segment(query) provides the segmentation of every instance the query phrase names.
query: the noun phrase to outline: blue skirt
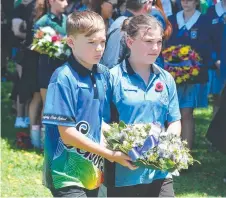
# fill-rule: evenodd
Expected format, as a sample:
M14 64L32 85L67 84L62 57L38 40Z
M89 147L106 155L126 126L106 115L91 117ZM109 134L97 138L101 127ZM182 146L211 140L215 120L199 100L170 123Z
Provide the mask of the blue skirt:
M178 85L177 88L178 97L179 103L179 107L182 108L203 108L208 106L208 89L207 84L185 84L183 85Z

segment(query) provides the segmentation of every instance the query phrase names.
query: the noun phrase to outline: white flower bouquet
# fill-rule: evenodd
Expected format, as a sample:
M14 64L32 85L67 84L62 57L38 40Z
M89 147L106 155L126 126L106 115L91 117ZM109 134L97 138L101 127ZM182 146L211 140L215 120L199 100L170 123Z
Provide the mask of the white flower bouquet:
M33 50L38 52L41 54L46 54L50 57L55 58L62 59L62 60L70 56L71 52L71 51L67 44L66 43L66 39L55 31L54 29L48 26L46 27L42 27L35 32L33 41L31 45L31 50Z
M121 121L119 124L113 123L110 130L104 133L105 138L109 149L121 151L129 155L132 160L133 164L142 167L147 167L153 169L171 172L174 172L175 170L188 169L189 165L193 165L194 159L190 154L185 141L181 141L181 138L175 134L166 132L161 128L156 125L152 124L139 124L127 125Z

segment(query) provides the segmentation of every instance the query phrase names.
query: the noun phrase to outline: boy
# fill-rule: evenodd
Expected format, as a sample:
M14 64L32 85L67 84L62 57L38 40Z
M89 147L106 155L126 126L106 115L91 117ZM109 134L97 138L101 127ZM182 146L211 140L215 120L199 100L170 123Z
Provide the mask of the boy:
M134 168L127 160L131 159L127 156L120 152L114 152L105 148L100 145L102 119L105 91L107 84L107 71L103 65L97 64L102 56L105 46L105 27L103 19L96 13L89 11L71 13L67 20L67 42L72 51L72 55L66 63L55 71L52 76L48 87L46 101L43 118L43 122L46 126L45 143L44 147L45 151L45 162L44 170L45 184L51 191L54 197L64 197L68 196L75 197L97 197L98 189L103 180L103 157L111 161L115 161L134 170Z

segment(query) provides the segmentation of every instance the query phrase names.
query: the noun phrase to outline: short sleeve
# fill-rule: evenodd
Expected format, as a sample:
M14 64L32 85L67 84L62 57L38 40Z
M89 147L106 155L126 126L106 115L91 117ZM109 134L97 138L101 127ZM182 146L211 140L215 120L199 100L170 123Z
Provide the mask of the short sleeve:
M45 105L43 116L43 121L42 119L43 124L48 124L64 126L75 126L76 124L76 115L75 115L77 103L77 93L72 93L71 89L67 86L59 82L55 82L49 84L46 96L46 100Z
M172 76L169 76L169 104L167 116L167 120L169 123L177 121L181 119L181 116L179 106L178 97L177 93L176 84Z

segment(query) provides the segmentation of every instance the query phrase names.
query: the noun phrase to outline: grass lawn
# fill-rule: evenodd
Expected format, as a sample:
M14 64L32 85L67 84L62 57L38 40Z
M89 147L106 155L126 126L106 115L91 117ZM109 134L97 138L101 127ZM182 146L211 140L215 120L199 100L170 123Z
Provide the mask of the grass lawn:
M15 118L11 113L11 102L9 98L11 91L11 83L7 82L3 82L1 92L2 92L1 101L1 119L2 126L1 135L2 133L1 142L1 150L2 154L0 163L2 169L1 174L2 178L1 183L1 197L44 197L51 196L50 192L44 187L43 188L41 178L42 176L42 169L43 155L40 151L34 150L21 150L17 149L14 142L16 133L22 131L28 131L20 129L15 129L13 128ZM201 165L195 164L188 172L184 173L179 177L175 177L174 180L175 192L177 197L221 197L226 196L226 183L223 183L223 174L226 170L226 157L218 152L209 151L209 146L204 137L211 119L212 108L210 106L208 109L195 111L196 127L196 138L194 150L194 157L202 163Z

